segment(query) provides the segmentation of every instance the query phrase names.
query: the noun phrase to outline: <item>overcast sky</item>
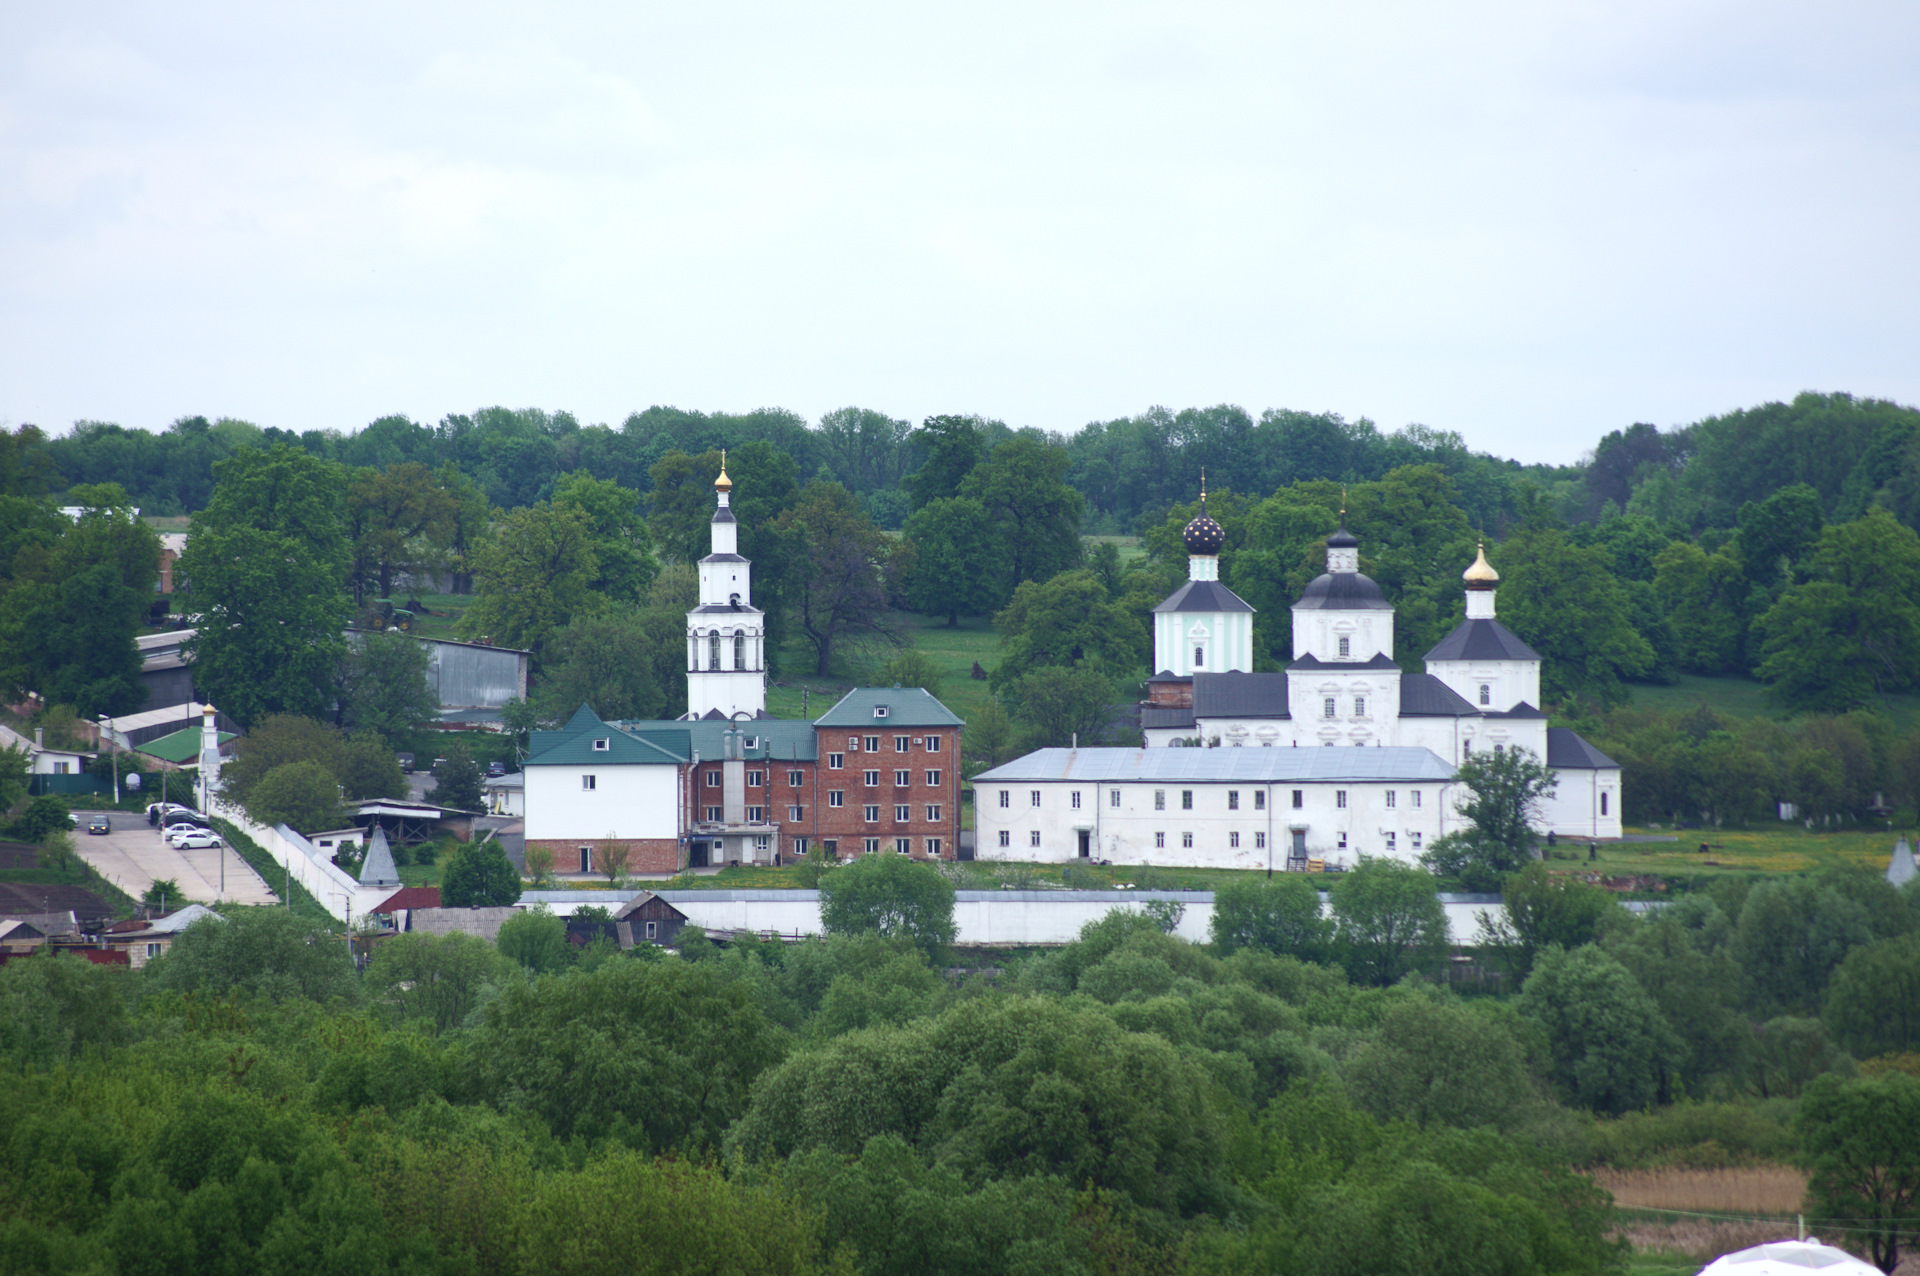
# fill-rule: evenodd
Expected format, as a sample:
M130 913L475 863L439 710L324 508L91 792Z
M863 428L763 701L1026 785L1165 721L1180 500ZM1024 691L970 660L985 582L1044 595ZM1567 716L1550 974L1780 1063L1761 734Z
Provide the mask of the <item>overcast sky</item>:
M395 411L425 421L491 404L567 409L594 423L658 403L715 411L781 405L810 417L852 403L908 418L967 411L1062 431L1160 404L1298 408L1458 430L1473 447L1527 460L1572 461L1606 431L1641 419L1669 426L1811 388L1920 402L1920 5L1901 3L1163 3L583 4L12 3L0 10L0 421L61 431L80 418L158 429L182 414L347 431Z

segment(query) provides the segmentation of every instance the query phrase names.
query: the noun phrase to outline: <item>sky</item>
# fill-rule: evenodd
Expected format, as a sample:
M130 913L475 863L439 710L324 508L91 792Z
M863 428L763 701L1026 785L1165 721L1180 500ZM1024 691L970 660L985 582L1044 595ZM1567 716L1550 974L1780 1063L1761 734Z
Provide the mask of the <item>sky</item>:
M853 404L911 420L953 411L1061 431L1163 405L1298 409L1458 431L1473 448L1532 462L1572 463L1605 432L1641 420L1668 427L1813 389L1920 402L1920 9L1903 3L1207 3L585 3L29 4L0 4L0 422L62 432L81 419L160 429L181 415L234 416L268 427L352 430L391 412L426 422L484 406L541 407L612 425L653 403L718 412L781 405L811 418Z

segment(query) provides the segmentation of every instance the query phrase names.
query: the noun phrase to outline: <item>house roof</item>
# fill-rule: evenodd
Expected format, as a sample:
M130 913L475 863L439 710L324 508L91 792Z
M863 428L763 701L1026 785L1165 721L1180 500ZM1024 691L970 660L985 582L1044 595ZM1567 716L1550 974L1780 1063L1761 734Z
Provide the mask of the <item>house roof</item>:
M815 726L835 728L962 726L964 721L922 687L855 687L816 720ZM884 717L876 717L875 711L878 707L887 709Z
M1142 706L1140 710L1140 724L1143 729L1181 729L1192 728L1196 722L1195 712L1190 708Z
M1193 681L1193 714L1195 718L1289 718L1288 679L1284 673L1213 672L1195 674Z
M1400 717L1466 717L1479 716L1481 711L1434 675L1424 674L1403 674L1400 683Z
M1255 609L1218 581L1204 580L1188 582L1153 609L1155 613L1208 613L1253 612Z
M138 745L136 751L180 765L199 765L202 739L202 728L196 724ZM218 739L222 745L238 737L233 732L218 732Z
M408 915L408 928L411 932L440 935L458 932L472 935L494 942L504 922L522 910L514 907L468 908L440 908L413 908Z
M648 891L635 896L614 912L613 917L616 922L627 920L649 903L657 900L659 904L675 913L682 921L686 920L686 915L656 893Z
M1496 660L1541 661L1541 656L1498 621L1491 619L1472 619L1464 621L1425 654L1425 661Z
M671 765L689 760L692 751L685 725L649 724L645 730L629 730L603 721L584 703L560 730L532 732L527 766L611 764L618 765Z
M201 904L193 904L150 922L143 930L114 934L117 941L143 940L166 935L176 935L202 920L225 920L218 914Z
M723 757L725 735L730 728L740 731L743 759L755 761L811 761L817 758L817 736L812 722L799 719L760 718L735 722L722 718L672 724L687 737L703 762L717 761Z
M502 776L485 778L482 786L489 789L515 789L524 787L525 779L523 772L512 772Z
M1410 747L1378 748L1311 746L1286 748L1109 748L1040 750L974 777L975 787L996 782L1077 781L1122 783L1229 782L1256 783L1311 782L1443 782L1453 778L1453 768L1427 749Z
M373 828L371 840L364 860L361 866L358 879L363 886L399 886L400 880L396 865L383 827L377 824Z
M45 933L28 921L17 919L0 919L0 943L22 943L43 941L46 937Z
M436 909L441 907L441 895L439 886L403 887L368 911L377 914L388 914L401 909Z
M1568 728L1549 727L1547 731L1547 766L1557 770L1586 770L1619 769L1619 764L1595 748L1574 731Z

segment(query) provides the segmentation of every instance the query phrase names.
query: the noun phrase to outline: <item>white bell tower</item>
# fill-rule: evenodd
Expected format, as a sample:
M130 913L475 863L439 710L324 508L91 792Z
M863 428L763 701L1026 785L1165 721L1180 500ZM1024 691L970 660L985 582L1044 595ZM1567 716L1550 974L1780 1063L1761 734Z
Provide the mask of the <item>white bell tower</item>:
M724 450L720 474L715 483L718 504L711 523L711 553L699 562L699 603L688 615L688 717L759 717L765 711L765 614L751 605L750 562L737 552L737 522L729 504L732 484L726 473Z

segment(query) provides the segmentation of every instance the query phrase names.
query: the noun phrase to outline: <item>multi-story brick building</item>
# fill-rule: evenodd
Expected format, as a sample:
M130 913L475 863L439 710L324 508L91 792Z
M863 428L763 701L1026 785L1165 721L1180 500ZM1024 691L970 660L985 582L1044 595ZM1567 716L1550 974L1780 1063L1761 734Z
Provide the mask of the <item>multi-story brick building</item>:
M661 872L723 864L774 864L818 846L840 858L885 851L941 860L958 856L961 719L920 687L855 688L815 721L770 718L764 708L764 617L750 602L750 563L736 552L737 525L729 507L731 483L722 465L713 535L714 553L701 561L699 604L688 614L689 713L676 720L604 722L586 705L559 731L535 733L526 770L526 845L551 851L560 872L603 872L608 854L622 856L632 872Z

